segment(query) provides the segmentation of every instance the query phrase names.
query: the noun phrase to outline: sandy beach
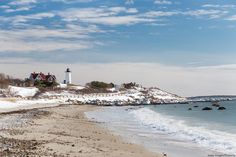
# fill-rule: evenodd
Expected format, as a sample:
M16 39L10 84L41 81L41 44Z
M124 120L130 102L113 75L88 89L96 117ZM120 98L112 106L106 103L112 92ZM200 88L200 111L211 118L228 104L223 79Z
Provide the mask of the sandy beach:
M148 151L141 146L129 143L123 140L118 136L101 127L95 122L91 122L84 116L84 112L96 109L96 107L92 106L66 105L62 105L58 107L14 111L0 114L0 119L6 119L7 123L6 125L1 127L1 143L0 156L15 156L13 155L22 156L61 156L98 157L159 157L163 156Z

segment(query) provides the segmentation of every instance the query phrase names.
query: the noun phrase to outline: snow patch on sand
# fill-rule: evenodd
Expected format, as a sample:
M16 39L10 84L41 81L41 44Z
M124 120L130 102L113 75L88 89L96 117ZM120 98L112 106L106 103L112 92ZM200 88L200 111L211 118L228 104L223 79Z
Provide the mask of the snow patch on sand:
M9 89L9 94L14 96L29 97L33 97L39 90L38 88L32 87L23 87L9 86L8 91Z

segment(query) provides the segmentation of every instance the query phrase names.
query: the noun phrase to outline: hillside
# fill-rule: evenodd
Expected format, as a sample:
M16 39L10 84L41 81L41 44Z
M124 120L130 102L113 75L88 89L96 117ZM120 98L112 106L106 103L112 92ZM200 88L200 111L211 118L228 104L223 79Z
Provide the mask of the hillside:
M139 86L135 86L129 89L123 89L115 90L114 88L108 89L105 93L83 92L84 91L91 91L91 89L86 89L86 87L81 88L72 87L74 88L62 88L54 90L40 91L36 88L27 88L10 86L7 90L1 92L7 97L17 97L23 99L30 99L35 100L33 99L42 100L53 100L53 102L68 103L84 104L105 105L134 105L157 104L178 103L182 103L187 102L185 98L166 92L158 88L146 88Z

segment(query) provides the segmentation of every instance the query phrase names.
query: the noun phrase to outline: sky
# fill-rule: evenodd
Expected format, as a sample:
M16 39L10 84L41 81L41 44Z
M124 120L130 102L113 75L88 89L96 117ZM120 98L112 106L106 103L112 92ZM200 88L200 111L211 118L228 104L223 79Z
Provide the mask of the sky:
M72 69L73 82L82 85L90 81L95 80L119 83L134 81L148 87L156 86L168 91L184 96L211 95L236 95L236 43L236 0L206 0L202 1L196 0L5 0L0 2L0 72L6 73L16 77L25 78L33 71L54 73L57 77L59 82L64 80L64 72L67 67Z

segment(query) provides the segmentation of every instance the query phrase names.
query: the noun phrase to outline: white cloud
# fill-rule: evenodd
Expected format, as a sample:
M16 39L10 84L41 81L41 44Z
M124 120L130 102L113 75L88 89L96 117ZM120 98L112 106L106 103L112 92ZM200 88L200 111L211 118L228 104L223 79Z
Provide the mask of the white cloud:
M3 9L9 9L11 7L7 5L1 5L0 8Z
M129 25L134 24L148 22L152 22L156 20L150 18L142 17L138 14L137 15L138 11L136 8L114 7L109 8L107 7L101 7L99 8L94 8L74 9L69 9L65 11L59 12L58 15L62 17L64 21L70 22L77 21L81 21L87 23L91 23L109 25ZM124 13L126 14L121 15L119 14Z
M86 8L80 9L76 8L72 8L67 10L58 12L58 15L64 18L65 21L75 21L79 19L92 18L106 17L109 16L114 15L120 13L117 10L115 11L110 10L112 9L111 7L109 11L107 8Z
M184 15L193 16L197 17L201 17L206 16L211 19L220 18L228 13L228 11L217 10L213 9L205 10L207 9L200 9L198 10L192 10L184 12L181 13Z
M121 13L132 13L136 12L137 14L137 9L133 8L117 7L101 7L97 8L73 8L58 12L57 11L58 15L59 15L70 21L71 20L81 19L88 18L92 18L107 17L117 15Z
M85 27L81 27L77 25L68 25L63 29L48 29L43 27L39 27L24 29L4 30L0 30L0 42L1 48L0 52L13 52L26 53L35 51L36 52L54 52L58 50L73 51L77 51L83 49L87 49L91 48L96 45L101 44L101 42L98 42L91 38L91 34L99 32L100 33L104 33L96 26L92 25Z
M7 5L2 9L6 9L5 10L6 13L17 12L24 11L28 11L35 7L35 4L38 3L38 0L15 0L10 2L9 1L8 5Z
M199 9L197 10L180 11L151 11L141 14L140 16L151 18L160 17L168 17L177 15L194 16L199 18L200 17L206 17L210 19L220 18L228 14L228 11L225 11L213 9Z
M112 7L107 9L109 10L108 11L114 12L114 14L118 14L123 12L126 13L138 13L138 10L136 8L132 8L118 7ZM105 10L104 11L105 13Z
M31 10L32 7L24 6L26 7L21 7L14 9L6 9L5 12L9 13L14 12L23 11L27 11Z
M227 18L225 19L231 21L236 21L236 15L233 15Z
M27 21L32 20L38 20L44 18L51 18L57 15L61 16L65 22L79 21L110 25L127 25L140 23L145 22L152 22L156 20L152 18L160 17L164 17L178 15L182 15L200 17L206 17L212 19L220 18L230 12L225 10L209 9L203 9L183 11L184 10L164 11L156 10L145 12L140 13L136 8L116 7L112 7L102 6L104 7L90 8L73 8L56 12L57 11L52 11L48 13L40 13L33 15L21 15L14 17L10 17L11 21L13 21L14 25L24 25ZM29 5L41 2L37 0L16 0L9 3L11 5L19 5L22 7L16 8L6 8L5 12L27 11L34 7ZM208 8L218 8L222 7L226 8L235 7L235 5L223 5L209 4L205 4L201 7ZM93 0L50 0L56 2L71 3L80 2L85 3L95 1ZM154 3L159 4L171 4L174 3L170 0L154 0ZM130 4L134 2L133 0L126 0L125 3ZM116 16L119 21L112 21ZM45 14L51 15L47 17ZM0 17L0 20L5 17ZM107 20L105 19L107 16ZM95 19L100 18L102 19ZM127 22L124 21L127 20ZM5 6L8 7L10 6Z
M180 12L176 11L150 11L145 13L144 12L143 16L151 18L158 17L166 17L180 14Z
M212 4L205 4L201 7L208 8L235 8L236 6L236 5L226 5Z
M230 12L225 10L211 9L199 9L197 10L180 11L150 11L142 14L142 16L145 16L150 18L161 17L165 17L178 15L193 16L198 18L202 17L203 18L207 18L212 19L221 18L229 13Z
M19 15L20 16L16 16L16 18L17 20L17 17L20 18L27 20L28 19L35 19L39 20L45 18L51 18L55 16L55 14L48 12L43 13L42 11L42 13L32 14L23 16Z
M82 29L77 31L65 29L47 29L42 27L41 29L40 27L38 28L23 29L21 30L17 29L13 30L0 30L0 35L1 33L0 39L10 39L8 38L17 39L30 39L34 38L38 39L43 38L59 38L57 39L64 38L85 38L86 36L86 32L83 32Z
M138 10L135 8L130 8L125 12L130 13L138 13Z
M28 5L33 3L37 3L37 0L16 0L11 2L10 1L9 5Z
M141 18L137 16L112 16L108 17L92 18L87 19L83 19L84 22L94 23L108 25L130 25L140 23L148 22L152 22L156 21L154 19L142 18Z
M87 3L95 1L93 0L52 0L50 1L57 2L61 2L69 4L76 3Z
M236 71L236 64L225 64L227 65L222 65L208 66L203 66L195 68L195 69L200 70L198 69L203 70L225 70Z
M23 53L34 52L54 52L60 50L68 51L72 51L91 48L91 44L87 42L79 41L81 42L75 41L54 41L50 40L40 41L28 41L14 39L8 40L0 41L0 45L5 45L1 47L1 52L19 52Z
M85 40L92 38L92 33L100 33L109 32L109 29L102 30L97 26L102 25L107 25L112 26L141 24L160 25L164 26L167 25L163 23L159 24L158 21L161 21L163 17L178 16L189 16L213 18L219 18L228 13L229 12L215 9L206 9L182 11L181 10L175 11L161 11L157 10L145 12L139 12L136 8L128 7L115 7L99 6L101 7L79 8L72 8L64 10L44 12L33 14L11 16L9 17L0 16L0 25L9 24L12 30L5 31L0 31L0 39L2 39L0 44L3 45L0 51L24 52L39 51L76 50L87 49L99 44L103 46L103 42L98 43L94 38L89 42ZM49 29L41 25L38 21L49 18ZM26 1L25 3L35 3L38 1ZM55 23L53 23L55 17L57 18ZM62 25L66 27L62 30ZM24 3L20 1L16 3ZM230 18L233 20L234 16Z
M49 13L45 12L47 13L39 13L33 14L23 15L19 15L8 17L0 16L0 22L4 23L3 22L10 24L10 23L14 25L14 26L21 25L30 21L31 20L41 20L45 18L52 18L56 15L55 14L48 12Z
M157 4L172 4L172 2L168 0L155 0L154 3Z
M206 17L211 19L220 18L227 14L228 11L213 9L202 9L196 10L180 11L157 11L139 12L136 8L116 7L112 7L102 6L104 7L92 8L72 8L60 11L54 11L42 13L33 14L25 15L19 15L11 17L0 17L0 21L7 21L11 23L15 26L19 25L20 26L27 24L28 21L33 20L40 20L46 18L52 18L56 16L61 17L60 22L68 23L77 22L90 23L108 25L128 25L149 22L147 23L155 22L161 19L157 17L167 17L176 15L180 15L200 17ZM25 7L23 8L17 8L20 10L27 10L30 8ZM9 12L17 11L17 9L13 10L11 9L5 10Z
M126 0L125 3L126 4L131 5L129 4L134 4L134 0Z

